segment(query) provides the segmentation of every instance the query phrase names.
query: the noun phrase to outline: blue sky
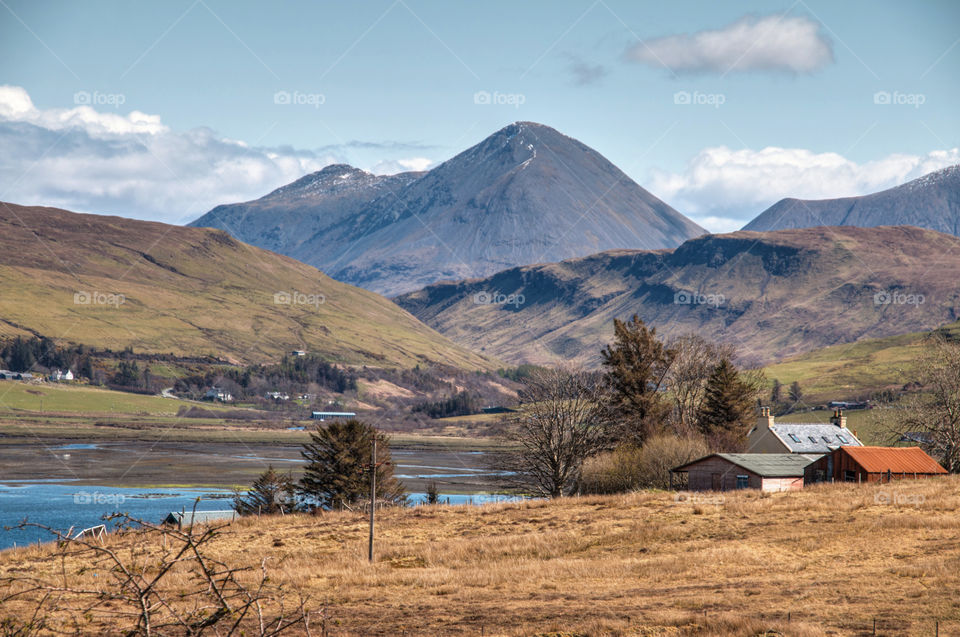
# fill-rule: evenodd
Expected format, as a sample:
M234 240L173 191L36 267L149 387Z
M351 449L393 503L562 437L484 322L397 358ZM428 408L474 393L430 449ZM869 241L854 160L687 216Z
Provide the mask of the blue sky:
M960 161L960 3L826 2L483 2L255 2L192 0L146 3L88 1L80 3L1 0L0 11L0 199L183 223L217 204L253 198L331 162L347 162L379 173L434 166L515 119L545 123L595 148L656 195L715 232L736 229L781 197L827 197L869 193Z

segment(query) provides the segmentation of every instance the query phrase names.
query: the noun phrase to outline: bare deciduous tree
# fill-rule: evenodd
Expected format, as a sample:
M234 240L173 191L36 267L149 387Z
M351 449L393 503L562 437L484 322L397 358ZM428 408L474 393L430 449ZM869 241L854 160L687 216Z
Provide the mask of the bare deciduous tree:
M960 342L948 339L941 335L936 335L929 340L924 352L917 361L915 381L920 385L921 391L905 399L901 408L887 412L888 427L898 439L908 434L915 433L923 434L918 442L951 473L960 473Z
M576 492L579 483L584 459L607 447L609 441L608 422L602 403L604 387L601 376L579 370L561 369L546 369L535 372L525 383L520 392L520 409L505 419L506 436L518 449L501 455L498 466L506 472L505 480L513 486L547 497L558 497Z
M671 415L671 427L675 433L681 436L688 437L697 430L704 399L707 382L715 368L725 359L733 359L735 354L734 348L730 345L713 343L696 334L689 334L674 339L667 346L674 353L672 363L668 371L666 384L673 399L673 411Z

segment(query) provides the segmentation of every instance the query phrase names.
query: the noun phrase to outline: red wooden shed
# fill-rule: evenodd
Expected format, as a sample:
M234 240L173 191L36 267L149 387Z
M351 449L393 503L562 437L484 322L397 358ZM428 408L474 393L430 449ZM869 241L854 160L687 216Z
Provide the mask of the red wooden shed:
M907 479L922 478L946 474L948 472L919 447L861 447L846 446L838 448L807 466L804 472L804 484L818 482L888 482L895 479Z

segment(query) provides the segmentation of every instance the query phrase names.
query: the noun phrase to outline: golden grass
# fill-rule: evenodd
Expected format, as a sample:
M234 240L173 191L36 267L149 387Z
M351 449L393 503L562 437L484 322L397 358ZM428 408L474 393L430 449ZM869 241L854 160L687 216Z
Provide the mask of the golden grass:
M329 635L764 635L869 635L875 618L879 635L934 635L934 621L939 620L941 636L960 633L960 477L880 485L822 485L791 493L773 494L745 491L724 494L723 503L676 502L673 494L653 492L471 507L443 506L384 511L379 518L375 565L366 563L366 518L352 513L241 520L225 529L212 546L213 555L232 563L258 564L266 556L273 580L310 595L315 611L324 610ZM16 572L53 576L58 566L47 546L0 552L0 577ZM875 497L880 490L909 494L923 501L915 506L880 505ZM89 572L76 578L78 585L94 582Z

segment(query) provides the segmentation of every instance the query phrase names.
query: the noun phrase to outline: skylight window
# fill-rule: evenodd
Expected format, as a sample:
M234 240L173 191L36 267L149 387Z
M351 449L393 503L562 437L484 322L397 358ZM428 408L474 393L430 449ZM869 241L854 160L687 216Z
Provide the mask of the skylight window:
M795 434L790 433L792 434L788 434L788 435L793 442L800 443L802 442L800 438Z
M838 433L837 437L840 441L841 443L846 444L848 443L848 440L843 435L839 435Z
M818 441L817 440L814 436L810 436L808 437L812 444L817 444Z
M822 438L824 442L829 443L831 442L830 438L828 436L824 435Z

